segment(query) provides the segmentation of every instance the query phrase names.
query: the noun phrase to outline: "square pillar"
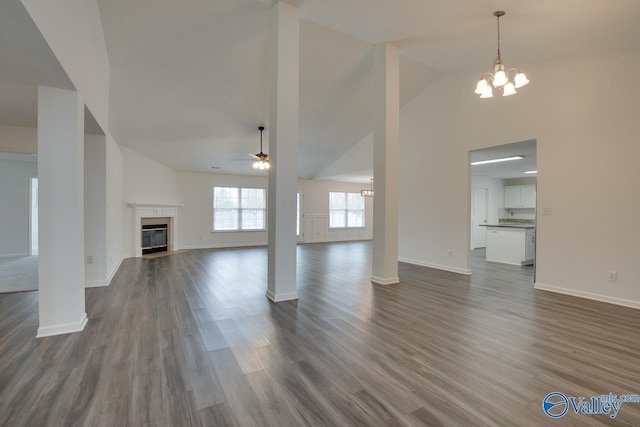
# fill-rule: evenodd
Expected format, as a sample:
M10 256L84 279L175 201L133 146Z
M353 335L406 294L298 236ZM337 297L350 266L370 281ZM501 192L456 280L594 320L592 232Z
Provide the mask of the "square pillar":
M296 224L296 202L298 170L299 70L299 17L297 8L281 1L272 6L271 27L272 59L270 120L269 125L269 150L271 166L269 174L268 201L268 284L267 297L275 302L297 299L296 276L296 253L297 247Z
M84 258L84 105L76 91L39 86L38 91L38 166L39 188L38 200L39 206L39 261L38 265L39 281L39 326L36 337L64 334L83 330L86 323L84 284L85 279Z
M374 197L372 268L371 282L384 285L398 283L398 182L399 118L399 56L397 47L387 43L383 43L373 46L374 62Z

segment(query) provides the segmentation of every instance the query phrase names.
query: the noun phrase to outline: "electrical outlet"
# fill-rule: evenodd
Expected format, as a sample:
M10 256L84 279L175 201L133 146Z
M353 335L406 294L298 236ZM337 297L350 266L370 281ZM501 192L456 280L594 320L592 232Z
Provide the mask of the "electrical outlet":
M87 264L93 264L93 256L87 256Z
M609 271L608 274L608 281L611 282L617 282L617 272L615 271Z
M543 216L551 216L552 214L552 208L548 207L547 208L543 208Z
M448 257L453 257L453 250L449 249L447 253Z

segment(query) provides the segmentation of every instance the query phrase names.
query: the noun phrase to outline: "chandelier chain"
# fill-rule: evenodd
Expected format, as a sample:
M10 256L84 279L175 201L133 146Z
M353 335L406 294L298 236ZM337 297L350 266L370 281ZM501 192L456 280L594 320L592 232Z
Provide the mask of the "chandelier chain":
M497 56L498 60L501 60L500 38L500 16L497 16Z

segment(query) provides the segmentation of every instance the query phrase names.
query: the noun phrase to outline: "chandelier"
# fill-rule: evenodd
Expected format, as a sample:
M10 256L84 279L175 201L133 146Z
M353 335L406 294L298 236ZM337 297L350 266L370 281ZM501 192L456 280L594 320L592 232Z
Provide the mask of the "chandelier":
M489 98L493 97L493 88L502 92L502 96L509 96L517 93L516 89L524 86L530 82L524 73L520 72L517 68L512 68L505 70L501 57L500 44L500 17L505 15L505 11L496 11L492 14L497 18L497 57L494 61L494 69L493 73L489 72L483 74L476 87L475 93L480 95L480 98Z
M263 138L262 140L264 128L265 127L261 126L259 127L260 133L260 152L251 156L255 159L252 165L254 169L262 170L266 170L270 169L270 164L268 154L263 153L262 148L263 150Z
M362 189L361 192L361 196L364 197L372 197L374 196L373 183L373 178L370 178L371 182L370 189Z

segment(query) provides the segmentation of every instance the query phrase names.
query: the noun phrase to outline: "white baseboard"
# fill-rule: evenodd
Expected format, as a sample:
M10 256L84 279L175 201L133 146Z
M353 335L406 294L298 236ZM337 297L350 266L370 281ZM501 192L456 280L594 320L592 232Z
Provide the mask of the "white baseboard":
M88 320L85 312L79 322L68 323L66 324L54 325L43 327L38 327L36 338L40 338L50 336L66 334L82 331Z
M297 292L286 293L278 294L279 295L274 294L271 290L267 290L266 296L272 301L275 302L280 302L298 299L298 297Z
M123 260L128 257L126 255L120 258L120 259L111 272L106 280L107 281L99 281L101 280L95 281L85 282L85 288L104 287L109 286L115 274L118 270Z
M88 288L105 287L109 285L109 282L107 281L88 281L90 282L85 282L84 288Z
M640 309L640 301L631 300L598 294L572 289L559 287L540 283L534 283L534 289L535 289L563 294L609 303L633 308Z
M311 244L314 243L331 243L336 242L334 243L343 242L351 242L366 241L370 241L373 239L371 238L347 238L343 239L323 239L303 240L297 243Z
M387 285L396 284L400 282L399 278L398 277L386 278L382 278L375 276L372 275L370 279L373 283L381 285Z
M470 269L462 269L454 267L436 264L412 259L399 257L399 261L401 262L437 269L451 272L466 275L471 275L472 273Z
M28 254L24 253L19 253L15 254L0 254L0 258L14 258L25 257L29 256Z
M179 246L178 250L209 249L220 249L229 248L250 247L254 247L267 246L267 242L251 242L249 243L239 243L223 244L193 245Z
M123 255L117 263L110 273L108 278L107 281L107 285L109 285L120 267L125 258L129 258L127 257L129 256Z

